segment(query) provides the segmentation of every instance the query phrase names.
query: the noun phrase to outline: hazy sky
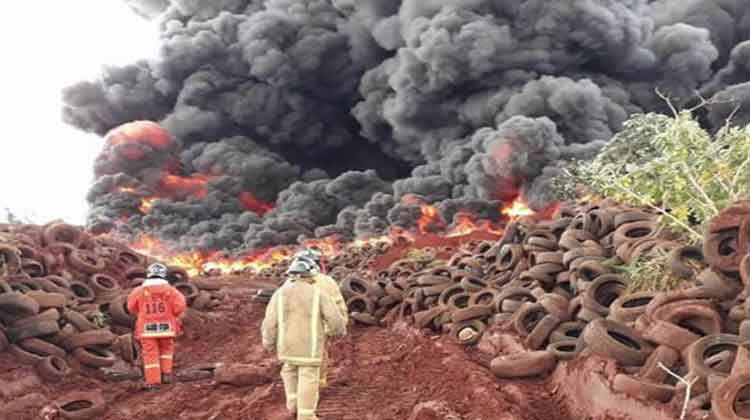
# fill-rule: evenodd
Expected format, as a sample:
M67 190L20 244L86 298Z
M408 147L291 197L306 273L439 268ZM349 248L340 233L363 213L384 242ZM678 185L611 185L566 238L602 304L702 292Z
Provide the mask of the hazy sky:
M2 209L6 206L19 213L32 216L41 223L58 218L77 224L84 223L86 210L85 194L92 178L93 160L104 142L98 136L84 133L62 123L60 115L61 88L77 80L94 78L104 64L124 64L138 58L154 57L157 49L157 32L153 24L135 15L119 0L52 0L44 2L10 1L3 5L4 18L0 30L3 48L0 66L0 120L2 127L0 138L0 219L4 217Z

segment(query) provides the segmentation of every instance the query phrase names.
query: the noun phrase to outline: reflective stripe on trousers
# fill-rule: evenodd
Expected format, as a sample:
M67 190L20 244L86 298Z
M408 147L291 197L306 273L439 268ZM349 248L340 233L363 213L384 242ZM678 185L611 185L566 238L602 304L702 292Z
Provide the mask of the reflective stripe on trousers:
M173 366L174 338L151 338L145 337L140 339L142 350L142 356L143 360L145 381L149 384L161 384L161 374L172 374Z

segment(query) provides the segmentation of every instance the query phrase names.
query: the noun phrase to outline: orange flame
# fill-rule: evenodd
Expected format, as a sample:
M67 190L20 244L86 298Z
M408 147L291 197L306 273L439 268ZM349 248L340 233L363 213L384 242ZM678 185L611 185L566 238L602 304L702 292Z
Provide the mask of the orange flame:
M421 233L426 233L428 227L435 224L439 221L437 209L431 205L422 205L420 209L421 209L422 215L418 221L418 226Z
M150 213L151 210L155 201L156 201L156 198L144 198L146 199L142 199L141 204L139 207L140 211L145 214Z
M412 205L417 205L420 207L421 215L417 223L418 228L420 233L427 233L430 226L439 226L443 224L436 207L432 205L424 203L420 198L412 194L407 194L402 197L402 203Z
M462 236L470 234L476 231L483 231L499 235L502 235L503 231L502 227L493 225L492 221L486 220L475 221L473 216L467 212L459 212L454 217L454 224L451 230L446 236L449 237Z
M145 143L157 149L166 149L171 145L172 139L168 132L156 123L151 121L134 121L126 123L114 128L106 134L105 139L110 145L115 146L138 143Z
M515 199L511 205L505 207L501 210L501 214L505 215L511 218L511 221L521 217L526 216L534 215L536 213L527 206L524 202L519 199Z
M160 181L159 187L160 191L159 196L163 196L172 197L189 195L201 199L207 197L207 182L215 178L214 176L197 173L189 177L185 177L169 174L164 174Z
M243 192L239 194L239 199L245 209L249 211L253 212L260 216L262 216L266 213L274 208L273 204L264 202L257 199L252 193L248 192Z
M227 273L247 271L259 271L289 257L294 254L289 247L280 247L258 250L239 257L231 257L217 251L207 252L177 252L153 236L144 234L130 244L131 248L143 254L158 260L168 265L183 268L191 275L196 275L213 270Z

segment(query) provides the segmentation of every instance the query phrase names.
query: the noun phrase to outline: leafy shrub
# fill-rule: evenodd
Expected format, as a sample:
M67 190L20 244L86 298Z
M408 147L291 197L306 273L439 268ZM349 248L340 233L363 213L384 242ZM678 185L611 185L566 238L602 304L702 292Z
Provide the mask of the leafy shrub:
M554 184L560 198L570 198L577 185L584 185L594 194L632 205L652 207L663 215L662 220L676 231L687 233L695 242L701 238L701 229L695 227L709 220L732 202L750 197L750 126L740 127L726 126L713 136L701 127L688 110L671 117L655 113L636 115L625 123L623 128L592 162L574 162Z

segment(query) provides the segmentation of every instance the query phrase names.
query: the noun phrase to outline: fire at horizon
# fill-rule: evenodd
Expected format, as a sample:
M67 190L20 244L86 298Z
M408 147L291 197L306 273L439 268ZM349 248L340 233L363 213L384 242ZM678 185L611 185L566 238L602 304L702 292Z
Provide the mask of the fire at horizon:
M152 235L144 234L129 244L131 248L153 258L160 260L168 265L183 268L191 275L216 271L226 274L247 271L259 271L291 257L298 245L278 246L251 251L241 255L231 256L220 251L196 252L176 251ZM393 236L403 236L413 240L415 235L423 235L429 233L426 229L430 224L438 221L437 212L433 213L434 206L422 204L422 214L416 232L407 232L396 228L391 235L363 239L357 239L346 244L335 237L304 240L302 246L318 248L327 258L334 257L347 249L361 247L368 244L372 245L382 242L393 242ZM489 232L500 237L503 233L503 226L493 223L488 220L475 220L469 212L460 212L455 216L453 226L442 235L448 238L469 235L477 231ZM500 213L512 221L525 216L532 216L537 214L519 199L500 209ZM543 217L552 216L545 211Z

